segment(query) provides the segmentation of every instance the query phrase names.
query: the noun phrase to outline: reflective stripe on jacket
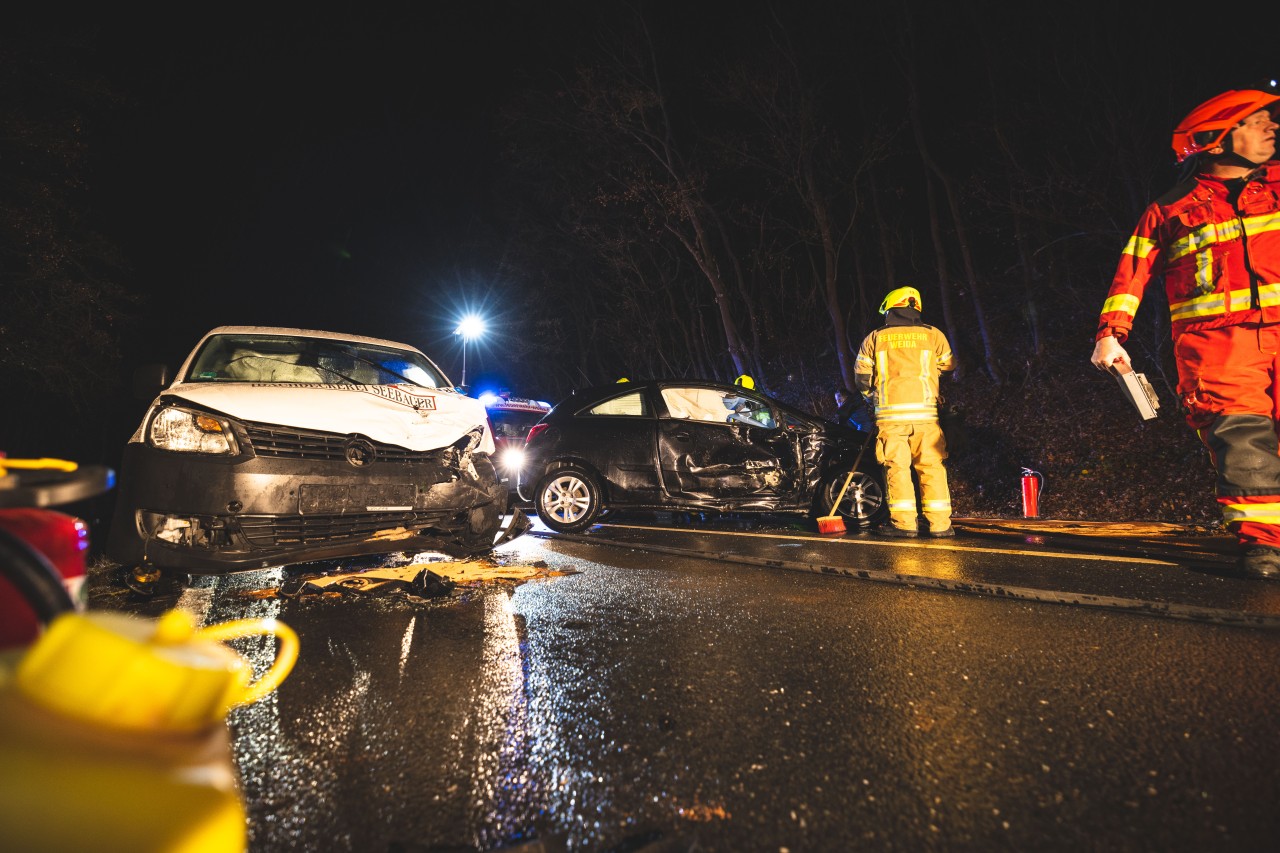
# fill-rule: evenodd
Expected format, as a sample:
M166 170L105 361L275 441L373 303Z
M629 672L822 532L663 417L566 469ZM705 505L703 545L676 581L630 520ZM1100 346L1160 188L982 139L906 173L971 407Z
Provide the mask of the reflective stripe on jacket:
M1174 340L1188 330L1226 327L1249 322L1280 323L1280 162L1272 161L1251 173L1233 206L1226 181L1201 174L1148 206L1125 248L1100 316L1097 337L1111 333L1121 342L1127 338L1146 287L1154 276L1164 275Z
M860 392L872 402L877 423L915 423L936 422L940 372L954 368L952 350L944 334L934 327L921 324L884 326L872 332L863 340L855 365L855 378Z

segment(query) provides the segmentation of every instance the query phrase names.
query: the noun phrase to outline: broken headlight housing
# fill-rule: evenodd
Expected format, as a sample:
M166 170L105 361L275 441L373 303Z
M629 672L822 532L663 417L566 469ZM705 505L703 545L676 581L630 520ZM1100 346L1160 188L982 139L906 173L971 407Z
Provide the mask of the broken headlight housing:
M223 519L206 516L180 516L142 510L137 515L140 531L145 538L154 538L177 546L209 550L233 547L234 537Z
M201 412L172 405L157 412L148 428L147 439L149 444L158 449L180 452L189 452L220 455L238 455L239 448L229 421Z

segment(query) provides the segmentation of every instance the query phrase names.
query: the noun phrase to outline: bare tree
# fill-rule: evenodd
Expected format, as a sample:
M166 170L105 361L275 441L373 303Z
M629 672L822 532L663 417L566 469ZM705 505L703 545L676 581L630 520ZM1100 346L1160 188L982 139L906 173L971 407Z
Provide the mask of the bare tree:
M843 384L854 388L854 353L849 340L847 307L842 299L845 277L840 264L847 251L855 248L851 239L860 213L859 178L883 158L883 143L873 131L866 131L856 145L845 148L832 127L823 118L829 112L783 30L771 42L772 54L722 70L714 79L714 91L723 102L746 112L748 128L719 137L726 156L764 175L777 196L772 226L796 233L798 243L815 256L812 262Z

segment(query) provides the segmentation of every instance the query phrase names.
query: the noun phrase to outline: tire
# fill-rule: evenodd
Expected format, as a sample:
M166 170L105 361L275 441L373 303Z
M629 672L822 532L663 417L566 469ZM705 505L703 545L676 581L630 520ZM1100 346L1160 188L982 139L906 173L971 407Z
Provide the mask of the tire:
M568 466L554 471L541 478L534 494L534 507L539 519L551 529L559 532L570 533L582 531L594 524L604 508L602 490L596 478L584 469L574 466Z
M888 515L886 493L882 475L876 467L876 475L860 469L855 472L836 511L850 528L863 529L869 528L884 521ZM844 473L829 480L819 490L819 501L814 510L819 517L831 514L832 506L849 472Z

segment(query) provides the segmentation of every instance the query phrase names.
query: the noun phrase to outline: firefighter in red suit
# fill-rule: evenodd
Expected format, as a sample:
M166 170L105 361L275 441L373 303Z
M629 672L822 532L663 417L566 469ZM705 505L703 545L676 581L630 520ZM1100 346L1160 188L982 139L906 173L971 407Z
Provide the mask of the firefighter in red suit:
M1271 112L1280 96L1273 80L1268 87L1224 92L1197 107L1177 126L1172 143L1186 179L1147 207L1125 249L1100 316L1091 362L1103 371L1118 362L1130 363L1124 344L1143 294L1154 277L1163 276L1170 310L1174 353L1179 375L1178 393L1189 423L1209 450L1217 472L1217 498L1227 525L1241 542L1240 570L1245 576L1280 580L1280 443L1276 437L1280 414L1280 163L1274 159L1276 125Z

